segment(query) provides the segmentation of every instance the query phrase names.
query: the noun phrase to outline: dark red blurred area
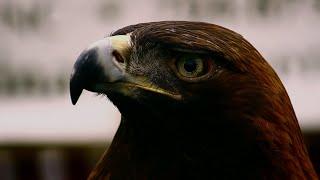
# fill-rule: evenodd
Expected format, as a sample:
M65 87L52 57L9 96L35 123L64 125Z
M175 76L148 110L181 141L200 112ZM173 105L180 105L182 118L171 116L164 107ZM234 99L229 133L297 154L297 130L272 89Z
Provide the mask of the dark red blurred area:
M307 133L304 134L306 143L308 148L309 154L313 163L315 169L319 177L320 177L320 133L318 130L317 132L313 132Z
M31 145L33 144L23 145L4 145L0 146L0 179L3 180L77 180L86 179L90 171L103 153L107 148L109 143L104 144L83 144L79 145L53 144Z
M88 176L91 170L97 162L102 154L109 147L109 142L104 144L85 144L77 145L55 144L50 144L34 145L30 144L26 145L2 145L0 152L0 179L3 180L76 180L86 179ZM320 174L320 132L309 132L304 134L305 139L313 164L319 176Z

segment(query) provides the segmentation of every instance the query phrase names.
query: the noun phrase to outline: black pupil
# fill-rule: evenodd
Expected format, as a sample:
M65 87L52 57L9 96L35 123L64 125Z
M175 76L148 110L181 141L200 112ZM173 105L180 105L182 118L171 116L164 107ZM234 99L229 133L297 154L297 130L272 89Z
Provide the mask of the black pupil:
M195 60L187 60L184 64L184 69L188 72L192 72L196 70L197 66L197 64Z

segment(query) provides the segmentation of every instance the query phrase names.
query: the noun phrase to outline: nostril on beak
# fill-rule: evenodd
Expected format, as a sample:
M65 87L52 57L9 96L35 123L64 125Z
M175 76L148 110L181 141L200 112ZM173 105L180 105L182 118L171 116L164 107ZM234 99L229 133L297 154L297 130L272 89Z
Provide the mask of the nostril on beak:
M112 54L115 58L116 61L121 64L125 63L125 59L123 57L118 51L114 50L112 53Z

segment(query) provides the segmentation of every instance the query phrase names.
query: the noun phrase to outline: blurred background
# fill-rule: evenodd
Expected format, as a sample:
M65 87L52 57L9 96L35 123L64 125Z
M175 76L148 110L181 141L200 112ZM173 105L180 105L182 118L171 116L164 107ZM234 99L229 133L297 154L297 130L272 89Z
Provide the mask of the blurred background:
M181 20L204 21L221 25L234 30L238 32L248 39L275 68L286 87L296 112L311 155L316 168L320 173L320 112L318 104L320 99L320 0L134 0L67 0L0 0L0 176L1 180L35 179L54 180L77 179L85 179L91 169L102 154L107 149L118 126L120 118L119 112L106 98L98 97L91 93L85 92L76 106L72 105L69 98L68 83L73 64L79 53L91 43L124 26L142 22L164 20Z

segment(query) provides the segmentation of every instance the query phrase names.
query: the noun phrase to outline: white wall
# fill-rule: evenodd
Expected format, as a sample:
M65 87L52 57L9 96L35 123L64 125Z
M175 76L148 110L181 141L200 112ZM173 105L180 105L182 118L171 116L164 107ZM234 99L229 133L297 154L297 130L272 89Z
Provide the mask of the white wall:
M164 20L194 20L205 21L222 25L237 31L250 41L278 71L288 91L297 114L303 128L308 129L320 128L320 113L318 106L320 99L320 54L319 50L320 44L320 6L317 0L298 0L294 1L284 0L278 1L274 0L270 1L270 7L260 11L257 7L258 0L225 0L205 0L201 1L187 0L110 0L106 1L100 0L57 0L53 1L33 0L0 0L0 63L10 65L17 71L29 68L44 75L53 76L59 72L71 72L73 63L83 48L92 42L105 36L119 28L127 25L142 22ZM70 104L68 95L43 97L8 97L0 96L0 142L9 141L32 141L36 139L40 141L80 140L101 140L105 138L111 138L119 122L120 115L110 102L102 98L96 98L88 92L75 107ZM41 19L34 20L39 24L30 25L32 13L39 13L34 16ZM6 18L9 13L12 17Z

